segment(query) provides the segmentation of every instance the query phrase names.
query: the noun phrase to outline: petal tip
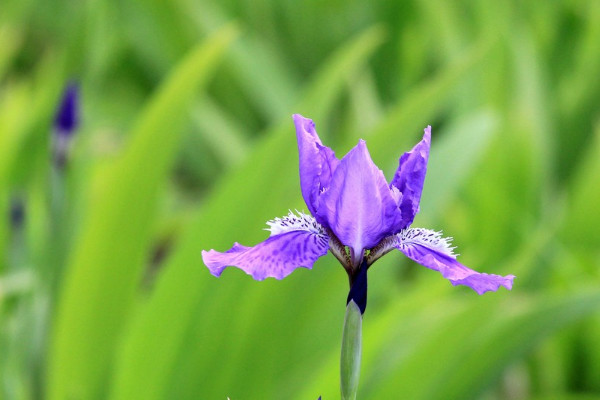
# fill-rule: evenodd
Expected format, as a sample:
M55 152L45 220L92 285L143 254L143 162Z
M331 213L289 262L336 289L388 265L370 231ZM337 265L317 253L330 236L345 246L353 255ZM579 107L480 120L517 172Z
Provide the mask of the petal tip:
M370 156L367 145L366 146L366 141L360 138L357 144L354 148L352 148L348 154L352 153L356 151L362 154L366 154Z
M307 129L314 128L314 123L312 119L308 118L305 117L300 114L294 114L292 115L295 125Z
M505 279L505 280L502 284L502 286L506 288L508 290L512 290L513 286L513 280L517 277L514 275L508 275L504 277Z
M307 119L305 118L300 114L296 113L292 115L293 120L296 121L301 121Z
M465 284L475 290L480 296L487 292L494 292L498 291L501 286L508 290L512 290L513 284L514 275L500 276L502 275L489 274L481 273L480 276L484 276L490 279L489 285L479 286L473 283L458 283L461 284Z
M214 258L221 254L213 249L208 251L204 250L201 251L203 261L205 265L208 269L211 274L216 277L220 277L221 274L225 268Z
M309 139L310 141L314 141L321 145L321 142L317 135L316 130L316 125L312 119L306 118L299 114L293 114L293 118L296 129L296 133L298 138L304 137Z
M424 130L423 138L422 140L428 143L432 142L431 141L431 125L428 125Z

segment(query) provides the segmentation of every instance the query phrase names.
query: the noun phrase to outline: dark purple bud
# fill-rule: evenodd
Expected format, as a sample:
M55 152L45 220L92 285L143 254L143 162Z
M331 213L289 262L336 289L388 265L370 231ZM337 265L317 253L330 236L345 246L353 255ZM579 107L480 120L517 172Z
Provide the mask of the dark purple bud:
M78 85L72 82L68 84L65 90L60 104L55 117L54 127L57 135L62 136L71 136L78 125L79 121L79 102Z
M24 202L21 197L15 197L11 200L10 211L10 221L11 227L15 230L19 230L23 224L25 217L25 211Z
M67 163L69 156L69 148L72 137L79 124L79 91L77 83L71 82L65 88L61 102L57 110L54 123L54 134L52 139L53 143L53 158L54 164L59 170L63 170Z
M360 310L362 315L365 312L367 304L367 269L368 267L366 259L367 258L363 258L362 264L358 270L357 275L353 279L351 287L348 296L347 301L347 305L352 300L356 303Z

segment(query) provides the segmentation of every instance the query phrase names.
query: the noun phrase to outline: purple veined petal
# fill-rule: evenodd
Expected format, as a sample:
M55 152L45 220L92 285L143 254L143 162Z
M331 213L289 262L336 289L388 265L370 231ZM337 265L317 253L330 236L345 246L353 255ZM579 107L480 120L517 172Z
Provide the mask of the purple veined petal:
M315 216L318 205L318 201L320 193L329 186L331 178L339 163L339 161L331 149L323 145L315 129L315 125L313 121L298 114L294 114L293 117L296 130L299 154L299 168L301 189L304 200L310 212Z
M354 255L353 264L355 268L359 266L363 256L363 250L374 247L382 239L392 233L398 215L397 206L382 172L372 161L364 141L360 140L358 144L343 158L332 176L330 187L321 196L317 216L326 221L328 226L342 243L352 249Z
M263 280L268 277L273 277L277 279L282 279L300 267L311 269L315 261L320 257L326 254L329 248L329 238L320 225L310 216L301 213L297 216L290 212L288 216L268 222L272 234L269 238L253 247L246 247L236 242L232 248L223 253L214 250L202 251L203 261L213 275L219 277L224 269L229 266L235 266L250 275L256 280Z
M402 155L399 161L399 166L391 182L390 186L396 187L402 194L399 205L402 216L402 221L396 228L397 232L410 226L419 210L419 205L426 173L428 159L429 155L431 138L431 127L427 126L424 131L423 139L410 151Z
M477 272L468 268L457 261L450 245L451 238L442 238L440 233L428 229L414 228L403 231L398 236L398 241L396 247L408 257L426 267L438 271L454 285L465 285L471 288L480 295L488 291L497 291L501 285L511 291L514 275L503 276Z
M253 247L246 247L236 242L231 249L223 253L214 250L202 251L203 261L213 275L219 277L224 269L229 266L235 266L250 275L256 280L263 280L268 277L273 277L280 280L286 277L297 268L302 267L311 269L316 260L327 253L329 238L302 231L296 231L274 236Z

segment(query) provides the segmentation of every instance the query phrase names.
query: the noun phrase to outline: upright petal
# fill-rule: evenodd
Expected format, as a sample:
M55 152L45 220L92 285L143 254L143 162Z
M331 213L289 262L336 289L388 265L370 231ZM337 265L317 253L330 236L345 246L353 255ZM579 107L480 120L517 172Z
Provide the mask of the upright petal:
M429 155L431 138L431 128L429 125L424 131L423 139L410 151L402 155L399 161L399 166L390 185L397 188L402 194L399 205L401 210L402 218L400 225L395 228L397 232L410 226L419 210L419 205L426 173L428 159Z
M395 218L397 214L397 206L392 196L382 171L377 168L372 161L364 141L362 139L341 161L333 175L330 186L321 196L317 214L321 219L325 220L329 227L343 244L352 248L355 255L353 263L356 268L360 265L363 250L373 247L383 238L392 233Z
M399 239L396 247L408 257L426 267L440 272L444 278L448 279L453 285L465 285L471 288L480 295L488 291L496 291L501 285L511 291L514 277L514 275L501 276L492 274L480 273L470 269L457 261L449 244L450 238L442 238L439 232L425 229L416 228L406 230L398 235Z
M310 216L300 213L298 217L291 212L288 216L267 222L272 235L266 240L253 247L248 247L235 243L231 249L223 253L214 250L202 251L203 260L212 274L218 277L227 266L234 266L241 269L251 276L256 280L263 280L268 277L274 277L281 280L299 267L311 269L315 261L320 257L326 254L329 247L329 238L322 227Z
M322 191L328 187L332 176L339 163L339 161L331 149L323 145L315 129L315 125L313 121L298 114L294 114L293 117L296 129L297 138L299 153L299 166L301 189L303 197L310 212L315 216L319 196Z

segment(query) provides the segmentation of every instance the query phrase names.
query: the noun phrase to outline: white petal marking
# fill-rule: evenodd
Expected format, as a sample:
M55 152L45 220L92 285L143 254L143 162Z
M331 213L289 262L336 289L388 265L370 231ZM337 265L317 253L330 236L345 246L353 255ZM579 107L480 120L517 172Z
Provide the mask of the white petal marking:
M407 228L394 235L389 236L382 240L376 247L372 249L368 257L368 264L370 265L378 259L392 250L398 248L405 248L412 244L417 244L428 248L455 259L457 255L452 251L456 248L451 245L452 237L442 237L442 232L421 228Z
M270 236L273 236L293 231L307 231L319 235L326 235L324 228L309 214L306 214L297 210L296 209L296 214L290 210L287 216L280 218L274 218L273 220L267 221L268 228L264 229L271 232Z
M398 245L403 246L413 244L421 245L455 259L457 255L453 251L456 247L451 245L452 237L442 237L442 232L421 228L412 228L403 230L396 235L399 240Z

